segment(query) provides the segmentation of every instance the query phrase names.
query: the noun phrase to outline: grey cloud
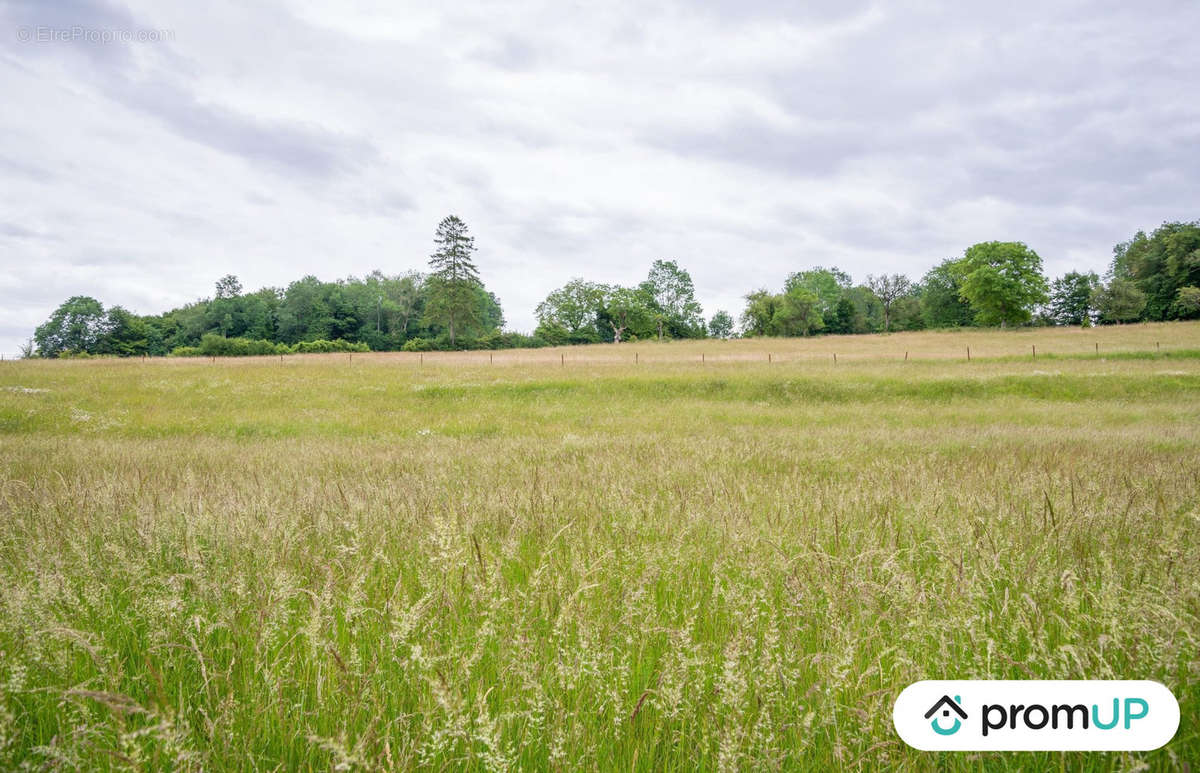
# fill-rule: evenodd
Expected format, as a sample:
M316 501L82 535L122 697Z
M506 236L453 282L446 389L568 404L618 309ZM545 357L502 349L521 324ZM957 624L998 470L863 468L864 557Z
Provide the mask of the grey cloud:
M192 86L194 64L174 54L169 42L141 43L123 41L97 42L85 36L77 39L25 44L15 50L24 58L83 53L86 63L80 75L116 103L153 118L183 138L282 173L320 179L353 172L376 157L378 149L363 137L345 136L324 128L316 118L304 122L288 121L253 115L199 99ZM99 0L67 0L53 4L19 0L5 16L14 26L130 30L153 29L153 25L139 20L126 10ZM156 74L146 78L132 53L134 46L149 47L157 61Z
M365 140L335 134L314 123L302 125L257 118L221 106L201 103L197 98L176 86L158 82L129 84L112 93L113 98L125 105L159 120L179 135L203 145L244 158L253 164L262 164L276 170L320 178L355 171L377 154L376 147Z
M33 230L18 224L14 223L0 221L0 236L18 239L47 239L52 240L56 238L53 234L47 234Z
M486 46L475 52L474 56L479 60L496 66L506 70L521 71L530 69L538 63L541 54L534 44L522 38L510 35L506 35L491 42Z
M658 148L692 158L720 160L748 165L779 174L808 177L829 175L837 171L843 162L870 149L870 140L859 133L832 129L797 129L785 130L747 117L738 119L715 131L682 131L669 135L647 135L644 140Z

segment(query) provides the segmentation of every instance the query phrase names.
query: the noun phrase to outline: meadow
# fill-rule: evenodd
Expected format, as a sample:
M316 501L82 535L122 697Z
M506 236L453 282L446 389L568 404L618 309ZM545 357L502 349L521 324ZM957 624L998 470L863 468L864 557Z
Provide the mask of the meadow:
M937 332L810 339L622 344L533 351L313 355L236 359L28 361L0 363L0 769L223 770L742 770L1184 769L1200 757L1200 322L1095 329ZM1168 746L1150 753L931 754L907 748L892 731L891 706L902 687L921 678L1153 678L1172 688L1182 708L1181 728Z

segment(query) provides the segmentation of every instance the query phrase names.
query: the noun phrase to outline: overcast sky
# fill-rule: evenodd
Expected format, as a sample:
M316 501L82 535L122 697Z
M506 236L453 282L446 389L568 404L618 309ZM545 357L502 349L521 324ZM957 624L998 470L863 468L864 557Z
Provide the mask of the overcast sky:
M64 298L82 293L147 314L211 295L215 279L234 272L248 289L283 285L310 272L323 279L425 268L436 223L449 212L463 217L476 237L482 278L501 299L511 329L532 330L536 302L572 277L634 284L656 258L674 258L691 271L706 313L742 310L741 296L758 287L780 287L788 272L834 264L861 281L868 273L903 272L914 278L978 240L1022 240L1040 254L1051 277L1073 269L1105 271L1113 244L1165 220L1200 219L1200 2L899 2L707 0L693 3L601 2L434 3L182 1L0 0L0 296L0 350L11 354Z

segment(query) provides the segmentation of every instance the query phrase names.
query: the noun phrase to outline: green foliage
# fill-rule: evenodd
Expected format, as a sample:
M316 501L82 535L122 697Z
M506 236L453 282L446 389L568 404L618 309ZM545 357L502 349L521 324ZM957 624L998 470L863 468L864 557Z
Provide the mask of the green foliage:
M992 242L980 243L968 248L962 260L953 264L953 271L961 278L960 295L974 308L976 321L980 324L1005 326L1025 323L1031 319L1034 307L1048 299L1048 284L1042 272L1042 259L1022 242Z
M235 298L241 295L243 290L241 283L235 275L226 275L217 281L215 285L215 294L217 299L230 299Z
M434 240L436 248L429 261L431 272L427 281L429 292L425 312L428 319L447 328L452 348L459 334L468 330L482 322L479 292L482 286L477 269L470 255L475 251L474 238L469 235L466 223L456 216L450 215L439 222Z
M1136 321L1140 318L1147 305L1147 297L1132 280L1114 278L1107 285L1097 288L1093 295L1092 302L1098 312L1101 322L1112 324Z
M842 297L850 302L853 312L849 319L849 328L847 332L857 334L877 332L883 330L884 324L884 312L882 302L868 286L856 286L844 289ZM839 313L835 307L835 316Z
M709 321L708 326L708 332L709 336L719 339L729 339L735 334L735 324L731 315L727 312L723 310L718 310Z
M74 296L60 305L46 322L37 328L34 337L39 354L43 357L56 357L66 353L97 353L103 335L107 332L106 319L103 307L96 299L85 296Z
M782 297L772 323L773 334L787 336L805 336L824 328L822 308L824 303L820 296L803 284L795 283L788 287Z
M745 295L746 306L743 311L741 320L743 333L747 336L762 336L775 335L773 321L781 305L781 295L773 294L765 289L760 289Z
M435 343L432 339L426 338L419 337L408 340L401 348L402 351L411 352L420 352L431 351L435 349Z
M117 356L158 355L199 350L206 335L296 345L302 342L342 340L377 350L397 350L420 338L407 349L468 349L514 342L537 346L734 334L732 320L716 314L717 332L705 328L690 274L675 261L655 260L645 281L629 289L576 278L550 293L536 308L538 324L533 336L499 333L506 323L499 299L482 285L471 257L475 243L461 220L451 215L439 224L429 278L413 272L392 277L379 271L326 283L308 275L281 289L268 287L246 294L236 276L227 275L216 282L215 296L156 315L141 316L115 306L105 311L98 300L81 296L69 299L34 333L35 353L49 357L76 354ZM1111 271L1115 283L1100 288L1096 274L1071 272L1056 280L1049 294L1038 255L1019 242L987 242L972 246L961 259L942 261L913 286L903 275L869 276L865 285L853 286L849 275L839 269L819 267L789 275L782 292L758 290L747 295L739 326L746 336L797 336L825 332L843 334L1030 322L1034 309L1049 300L1038 314L1037 324L1090 324L1094 310L1100 322L1200 318L1200 223L1164 223L1149 236L1142 232L1115 247Z
M826 320L826 331L833 334L849 334L855 332L857 312L854 302L844 294L838 301L831 319Z
M1165 222L1149 236L1140 231L1130 240L1114 246L1114 256L1110 271L1114 278L1131 281L1145 297L1146 303L1139 317L1146 320L1162 320L1180 318L1182 308L1175 305L1181 288L1200 285L1200 222Z
M113 306L107 311L103 325L104 334L100 337L95 346L95 350L99 353L126 357L147 354L151 347L151 337L159 338L158 332L143 319L119 306Z
M343 353L364 352L371 351L366 344L360 342L356 343L346 341L342 339L336 339L331 341L327 340L303 341L298 343L291 348L293 353L301 354L316 353Z
M784 296L796 289L803 289L816 296L818 300L816 309L823 319L833 316L838 302L846 290L850 288L852 282L850 276L836 267L829 268L817 267L810 270L794 273L787 278L784 287Z
M278 344L264 340L254 340L242 338L226 338L213 333L207 333L202 337L198 352L202 356L221 356L225 357L240 356L259 356L291 353L292 349L285 344Z
M647 333L654 324L654 311L651 306L648 294L639 290L625 287L613 287L606 293L604 306L600 315L601 321L611 329L613 343L619 343L625 339L635 337L640 333ZM627 331L633 336L626 336Z
M1176 316L1181 319L1192 319L1200 317L1200 287L1190 286L1180 288L1177 292L1176 300L1172 307Z
M921 313L925 328L949 328L971 326L974 322L974 314L968 302L963 299L961 292L962 282L959 272L955 270L957 259L947 259L929 271L923 278L919 287L921 302Z
M880 302L883 313L883 332L890 332L892 307L901 299L912 292L912 283L907 277L901 274L884 274L879 276L868 275L867 286Z
M539 321L538 334L558 345L570 343L595 343L608 338L598 327L607 296L612 288L576 277L560 288L553 291L537 306L535 313Z
M1062 277L1054 281L1051 287L1050 302L1050 317L1056 324L1067 325L1082 325L1085 321L1090 321L1093 297L1100 284L1099 277L1094 273L1069 272Z
M655 318L656 332L660 340L665 336L672 338L699 338L704 336L704 325L701 306L695 299L693 282L689 273L674 261L654 260L647 278L638 288L647 298L647 305Z

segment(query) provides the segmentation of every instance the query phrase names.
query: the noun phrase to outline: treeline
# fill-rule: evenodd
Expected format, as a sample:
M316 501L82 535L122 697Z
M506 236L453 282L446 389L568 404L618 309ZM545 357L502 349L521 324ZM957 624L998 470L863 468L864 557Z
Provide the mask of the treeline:
M658 337L804 336L824 333L849 334L971 326L1084 325L1200 318L1200 223L1166 223L1149 236L1141 232L1116 247L1106 282L1095 273L1070 272L1052 282L1044 274L1041 256L1021 242L987 242L973 245L960 257L941 262L916 282L901 274L870 276L860 285L840 269L819 267L790 274L781 290L759 289L747 294L738 325L727 311L717 311L705 325L689 273L672 261L655 261L647 279L635 287L621 287L574 279L551 293L537 308L537 337L557 344Z
M267 288L247 293L235 276L225 276L216 283L214 296L158 315L140 316L116 305L106 310L99 300L81 295L67 300L35 333L29 354L48 356L117 355L231 356L335 351L467 349L537 346L531 336L501 331L505 323L499 299L485 288L470 257L475 245L463 222L452 215L439 224L429 273L413 272L390 276L376 270L365 277L326 282L309 275L282 288Z
M36 332L26 356L131 355L230 356L327 351L489 349L655 339L867 333L967 326L1084 325L1200 318L1200 222L1164 224L1149 235L1142 232L1117 246L1107 275L1073 272L1049 281L1037 254L1021 242L987 242L973 245L960 257L941 262L916 282L901 274L870 276L859 285L837 267L819 267L791 274L780 290L760 289L747 294L739 320L721 310L705 321L689 272L673 260L655 260L644 282L629 287L574 279L549 294L536 308L538 326L532 335L502 331L505 323L499 299L486 289L473 260L474 242L460 218L449 216L438 225L428 273L385 274L381 272L325 283L310 275L286 286L246 293L235 276L217 281L214 296L158 315L140 316L118 306L105 309L98 300L81 295L67 300Z

